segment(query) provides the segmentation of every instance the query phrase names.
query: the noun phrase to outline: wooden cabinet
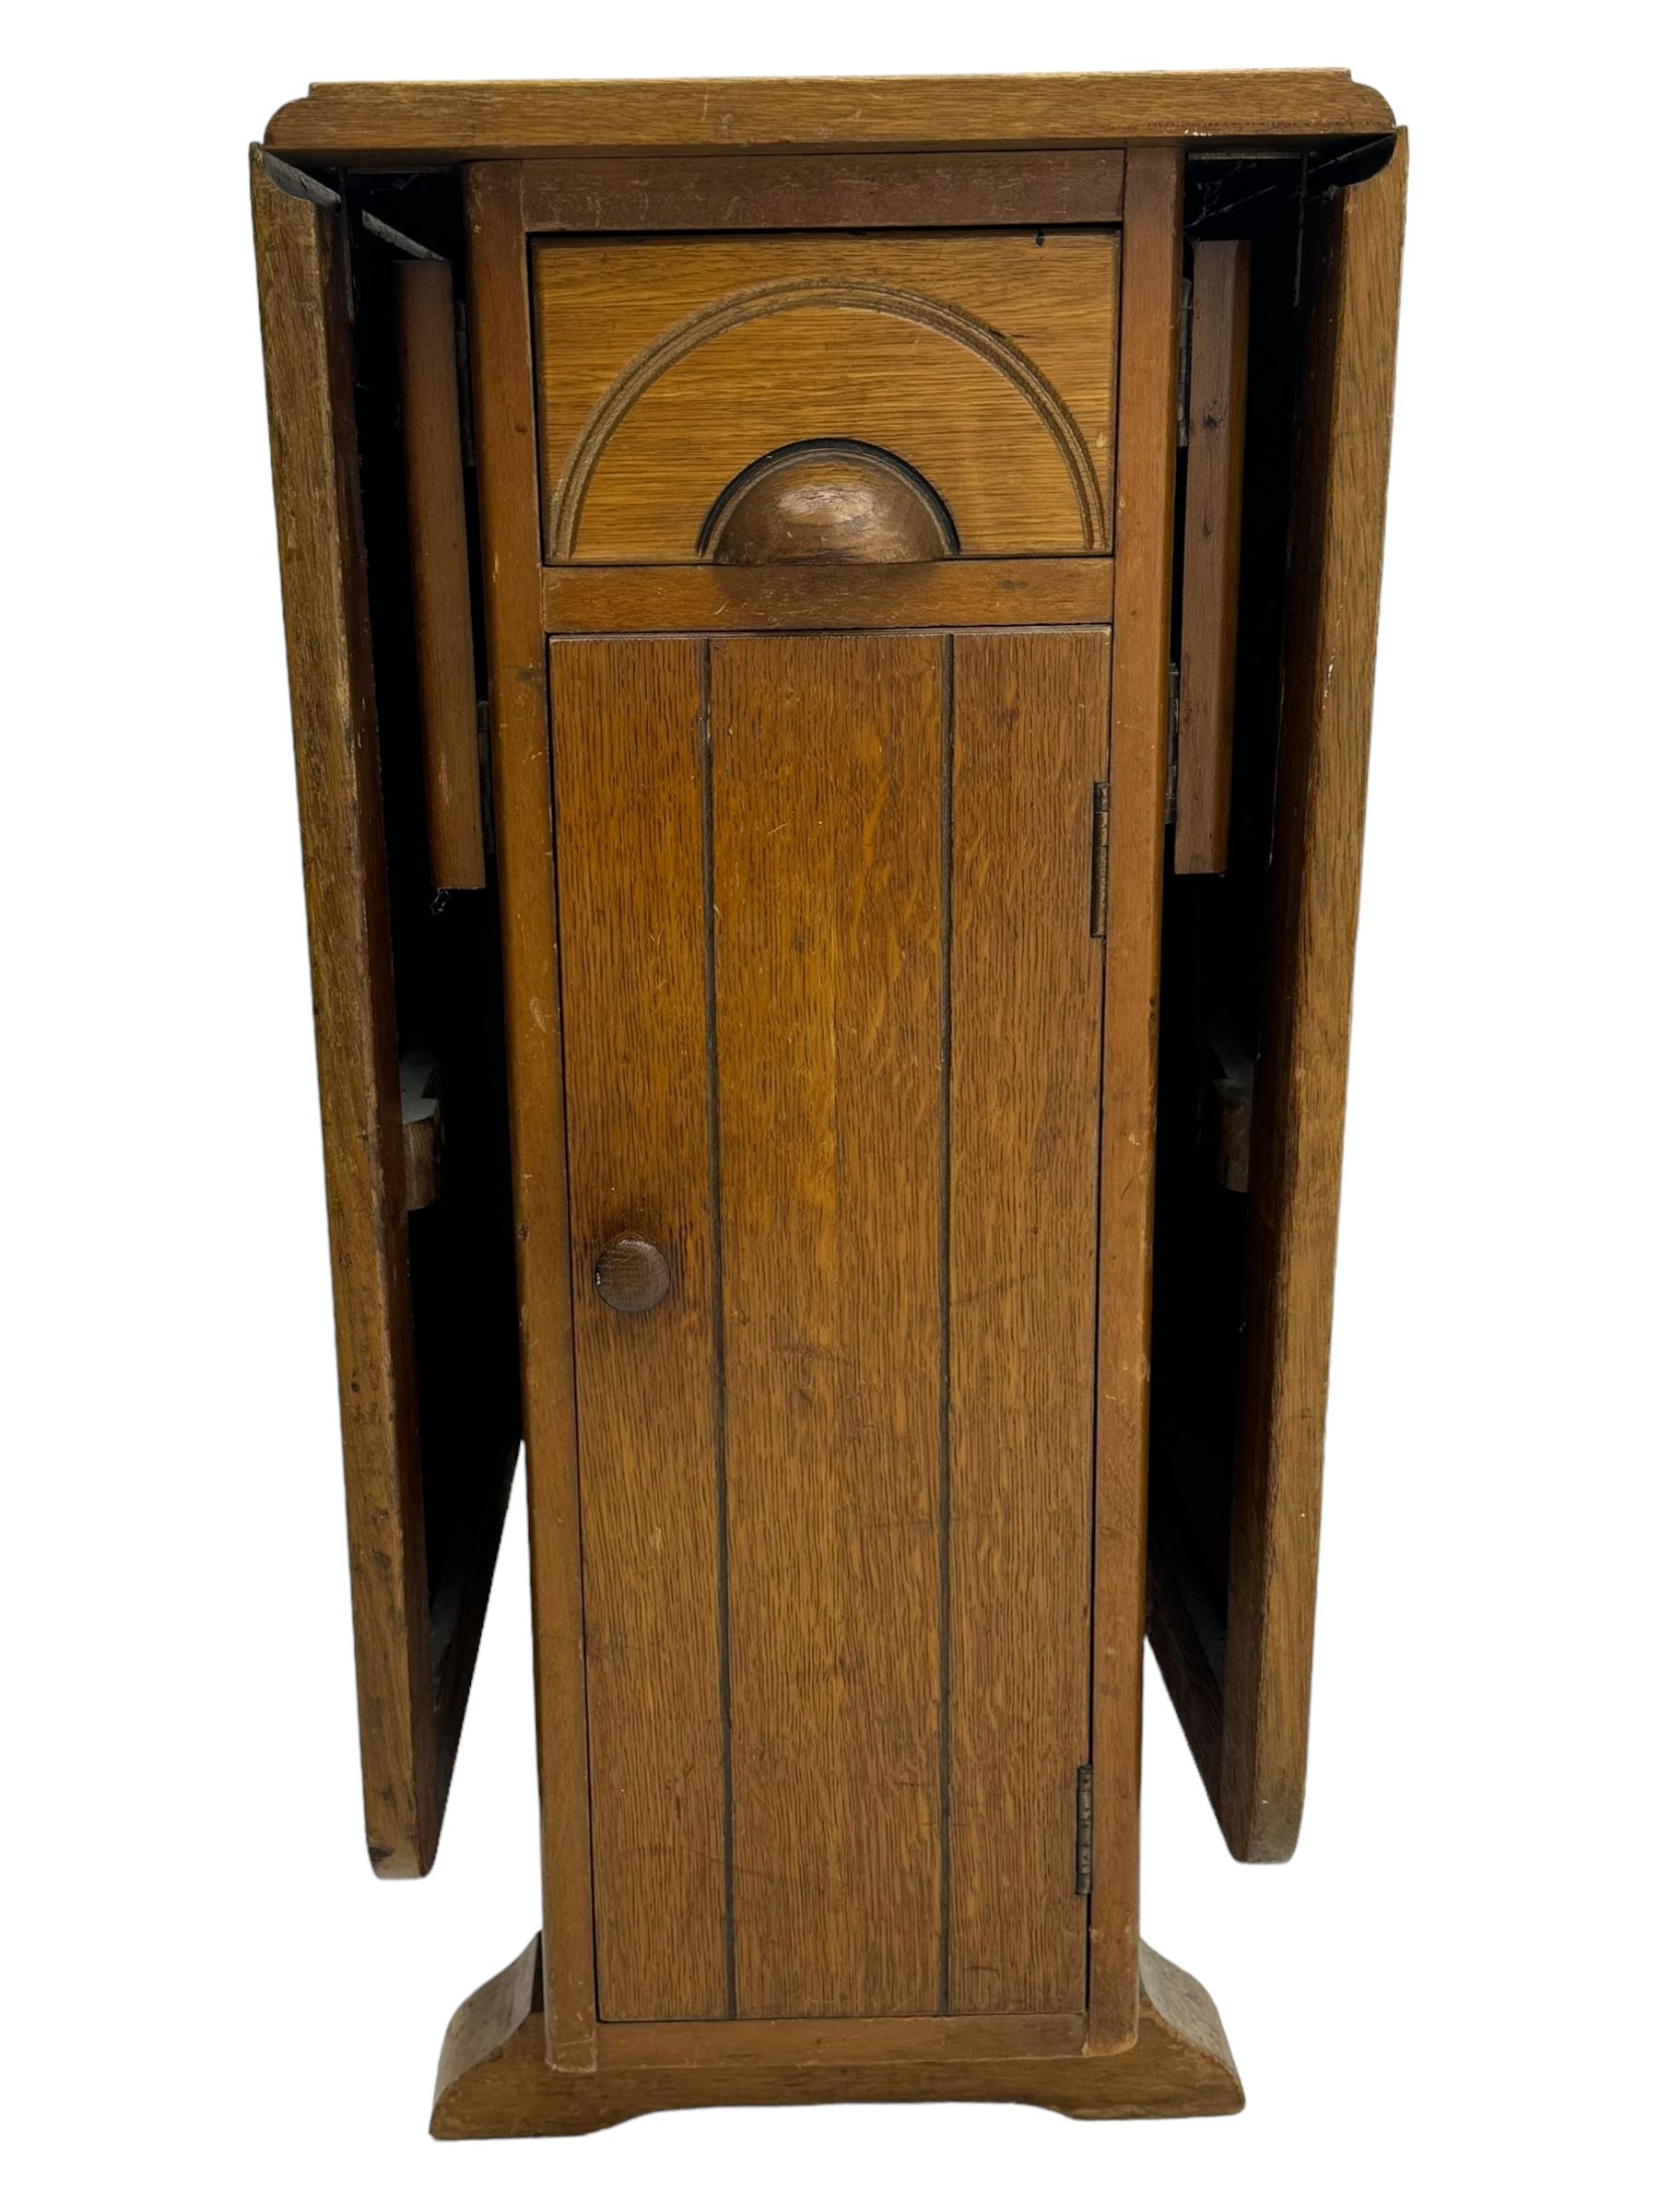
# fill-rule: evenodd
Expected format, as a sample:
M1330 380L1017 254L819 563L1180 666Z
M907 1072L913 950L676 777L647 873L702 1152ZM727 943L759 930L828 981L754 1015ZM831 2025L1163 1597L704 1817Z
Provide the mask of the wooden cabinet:
M461 1701L432 1671L443 1638L477 1642L500 1486L444 1484L438 1452L500 1453L479 1356L436 1413L414 1346L455 1319L518 1358L530 1498L544 1838L541 1937L456 2017L440 2076L439 2133L572 2132L665 2105L829 2098L1014 2097L1081 2114L1233 2110L1238 2082L1205 1994L1138 1940L1138 1734L1150 1518L1154 1639L1234 1848L1275 1856L1300 1806L1318 1465L1295 1421L1323 1388L1335 1174L1309 1189L1298 1132L1338 1134L1370 657L1334 696L1297 688L1316 653L1343 667L1374 606L1402 155L1376 95L1318 74L1248 79L965 80L941 110L935 88L734 87L707 144L678 88L325 88L276 117L254 187L319 1001L371 1843L393 1872L429 1865ZM1183 155L1253 169L1256 241L1216 227ZM448 1043L403 1136L392 1085L423 1025ZM465 653L477 634L489 807L469 778ZM1308 149L1329 166L1307 296L1280 278L1308 240ZM1235 1098L1225 1144L1212 1065L1231 1015ZM423 1218L471 1267L411 1271ZM486 1101L459 1132L426 1133L451 1089ZM464 1562L453 1599L419 1562L437 1542ZM1275 1122L1239 1135L1257 1058ZM1203 707L1182 724L1171 676L1186 660ZM1199 453L1182 371L1206 378Z

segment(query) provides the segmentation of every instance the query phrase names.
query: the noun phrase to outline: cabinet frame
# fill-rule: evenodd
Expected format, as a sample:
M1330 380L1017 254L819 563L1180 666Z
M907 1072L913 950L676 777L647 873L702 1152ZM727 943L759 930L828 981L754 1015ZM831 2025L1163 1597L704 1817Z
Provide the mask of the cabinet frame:
M1174 521L1174 456L1182 159L1177 147L1133 147L1124 160L1116 557L1051 565L1105 570L1114 612L1111 723L1112 777L1098 1265L1103 1285L1140 1284L1139 1297L1100 1297L1097 1361L1091 1723L1096 1774L1084 2049L1098 2055L1131 2046L1139 2021L1138 1753L1143 1638L1152 1150L1170 588ZM598 2031L582 1614L580 1499L571 1277L527 1264L531 1249L569 1249L568 1193L528 1171L531 1152L562 1151L564 1110L546 690L536 677L546 632L543 602L575 589L578 571L542 565L529 268L538 196L527 194L524 165L491 162L466 169L471 314L486 568L498 852L502 888L524 1342L536 1348L539 1387L524 1372L543 1795L544 1996L549 2059L556 2067L585 2072L597 2063ZM939 620L951 619L963 571L994 564L941 564ZM864 618L912 586L877 576L862 586ZM687 569L681 604L726 584L730 574ZM800 596L847 594L847 584L814 577ZM916 2029L916 2056L936 2037L932 2022Z

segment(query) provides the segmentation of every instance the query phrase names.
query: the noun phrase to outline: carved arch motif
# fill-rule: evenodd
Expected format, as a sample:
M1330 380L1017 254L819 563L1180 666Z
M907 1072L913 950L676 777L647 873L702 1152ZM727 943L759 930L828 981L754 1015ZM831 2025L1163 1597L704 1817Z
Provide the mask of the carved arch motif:
M1056 446L1073 488L1087 550L1103 551L1108 537L1101 497L1083 437L1058 393L1029 358L988 324L947 303L900 288L833 277L782 279L728 295L669 327L618 376L588 418L579 437L554 505L549 553L556 560L572 559L586 493L604 450L629 411L658 380L697 348L748 322L805 308L829 307L897 317L952 339L978 357L1019 394Z

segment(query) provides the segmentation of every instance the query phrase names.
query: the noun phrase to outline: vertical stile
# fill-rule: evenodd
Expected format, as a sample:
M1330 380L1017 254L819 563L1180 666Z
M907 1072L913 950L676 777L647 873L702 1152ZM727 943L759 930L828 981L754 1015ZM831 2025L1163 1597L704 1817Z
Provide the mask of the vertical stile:
M1183 158L1178 147L1134 147L1126 162L1121 320L1118 500L1111 759L1111 866L1107 893L1106 1019L1101 1128L1093 1694L1094 1866L1090 1902L1088 2041L1091 2052L1124 2047L1134 2041L1138 2015L1138 1864L1141 1661L1144 1608L1150 1328L1152 1183L1173 509Z
M543 1846L543 1983L549 2062L557 2068L589 2072L596 2064L594 1921L573 1344L560 999L556 932L547 710L539 587L540 555L527 270L518 163L487 161L465 170L469 302L482 528L490 554L484 570L503 962L535 1628Z

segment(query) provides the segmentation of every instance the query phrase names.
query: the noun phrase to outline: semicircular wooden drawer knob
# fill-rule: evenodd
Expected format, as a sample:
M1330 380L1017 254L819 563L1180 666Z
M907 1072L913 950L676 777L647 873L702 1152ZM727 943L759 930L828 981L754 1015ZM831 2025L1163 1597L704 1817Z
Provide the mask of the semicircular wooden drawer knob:
M594 1283L600 1298L614 1310L626 1313L641 1313L654 1308L665 1297L671 1284L666 1258L659 1248L642 1236L626 1235L615 1241L601 1253L594 1267Z

